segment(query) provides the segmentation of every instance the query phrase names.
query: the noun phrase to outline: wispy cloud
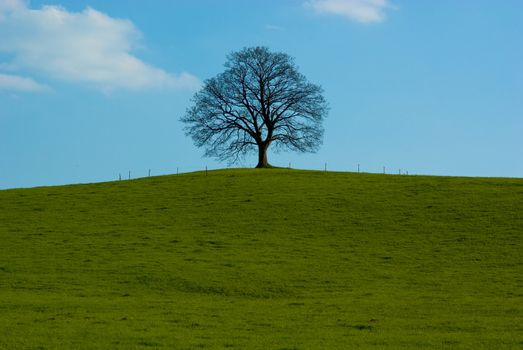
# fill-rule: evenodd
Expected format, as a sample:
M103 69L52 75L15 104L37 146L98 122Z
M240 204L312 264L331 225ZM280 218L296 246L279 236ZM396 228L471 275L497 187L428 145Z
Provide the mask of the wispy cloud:
M38 83L31 78L23 77L14 75L0 74L0 90L10 90L26 92L38 92L47 91L50 89L46 86Z
M284 28L278 25L270 24L265 24L265 28L266 30L275 31L280 31L284 30Z
M390 7L389 0L308 0L303 4L315 12L321 14L326 14L339 15L360 23L382 22L385 18L385 10Z
M199 84L199 80L189 73L173 74L142 61L131 52L140 45L141 34L130 20L113 18L92 8L87 8L81 12L70 12L60 6L45 6L40 9L29 9L23 0L0 0L0 51L14 56L13 63L18 67L42 73L53 79L85 83L107 90L122 88L130 89L165 88L195 89Z
M0 0L0 20L1 20L6 17L4 16L7 14L14 11L18 11L23 9L26 8L26 2L22 0Z

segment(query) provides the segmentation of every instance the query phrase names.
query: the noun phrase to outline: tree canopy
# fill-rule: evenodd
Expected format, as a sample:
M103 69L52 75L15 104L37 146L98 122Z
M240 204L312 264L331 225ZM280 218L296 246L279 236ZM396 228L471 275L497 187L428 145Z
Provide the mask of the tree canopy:
M205 148L205 155L234 163L250 152L258 151L258 167L268 167L267 150L271 145L278 150L288 149L299 152L316 152L323 141L323 121L328 112L328 106L320 86L310 83L298 70L292 58L285 53L271 52L267 47L253 47L229 54L224 72L205 81L202 89L193 96L193 104L181 119L185 126L186 134L192 138L196 146Z

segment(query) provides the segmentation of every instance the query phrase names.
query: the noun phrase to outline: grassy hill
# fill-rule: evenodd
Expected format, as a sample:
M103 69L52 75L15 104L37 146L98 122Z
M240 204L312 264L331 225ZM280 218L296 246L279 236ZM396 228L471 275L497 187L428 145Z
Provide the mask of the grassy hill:
M380 349L513 349L523 347L523 180L379 175L269 169L265 170L225 170L108 183L0 191L0 348L13 349Z

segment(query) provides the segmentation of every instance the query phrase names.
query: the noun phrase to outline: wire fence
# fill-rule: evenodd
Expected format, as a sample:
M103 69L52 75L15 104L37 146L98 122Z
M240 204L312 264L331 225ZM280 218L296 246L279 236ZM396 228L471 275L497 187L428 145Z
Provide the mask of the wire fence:
M344 172L353 173L372 174L395 175L399 175L403 176L410 175L414 175L407 170L399 168L396 171L388 169L386 166L382 166L381 171L374 171L365 168L360 164L353 165L353 168L337 168L329 169L328 163L324 163L323 167L313 168L297 168L293 167L291 162L289 162L287 167L274 167L282 169L305 170L330 172ZM160 172L156 173L149 168L141 175L133 176L133 172L129 170L123 173L118 173L118 181L144 178L154 176L176 175L185 174L196 172L204 172L206 176L210 171L224 169L222 168L213 168L211 169L207 166L200 168L188 168L184 172L180 167L176 167L176 172ZM241 169L248 168L253 169L255 168L253 164L248 164L248 167L244 164L240 167L226 167L226 169Z

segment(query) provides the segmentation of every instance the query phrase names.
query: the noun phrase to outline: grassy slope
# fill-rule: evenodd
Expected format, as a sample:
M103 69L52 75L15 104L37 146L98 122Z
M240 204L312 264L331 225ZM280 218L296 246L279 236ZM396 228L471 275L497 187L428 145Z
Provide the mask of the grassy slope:
M501 349L520 348L523 344L523 180L396 176L275 170L227 170L143 179L110 183L0 191L0 348L134 349L147 348L323 349L347 348L400 349L410 348Z

